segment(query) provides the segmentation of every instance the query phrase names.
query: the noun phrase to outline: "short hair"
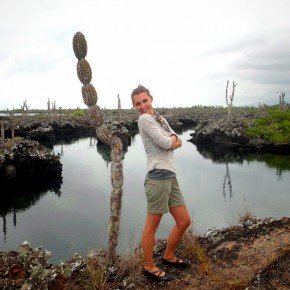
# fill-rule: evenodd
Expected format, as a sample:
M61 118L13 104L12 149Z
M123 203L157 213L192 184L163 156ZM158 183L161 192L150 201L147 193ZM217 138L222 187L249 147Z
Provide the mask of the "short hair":
M150 98L153 98L151 94L150 93L149 89L148 89L144 86L140 84L139 84L137 88L136 88L132 91L131 96L132 104L133 102L133 98L134 96L144 92L147 93Z

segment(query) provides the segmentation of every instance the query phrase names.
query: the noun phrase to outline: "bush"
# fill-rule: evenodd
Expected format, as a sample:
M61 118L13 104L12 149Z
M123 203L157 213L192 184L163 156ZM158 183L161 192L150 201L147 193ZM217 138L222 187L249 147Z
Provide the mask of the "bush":
M249 137L258 137L275 144L286 144L290 143L290 110L284 111L277 109L269 109L266 117L255 119L257 120L252 120L246 124L247 129L246 132Z
M78 109L74 111L71 113L72 118L73 117L82 117L86 116L86 110L84 109Z

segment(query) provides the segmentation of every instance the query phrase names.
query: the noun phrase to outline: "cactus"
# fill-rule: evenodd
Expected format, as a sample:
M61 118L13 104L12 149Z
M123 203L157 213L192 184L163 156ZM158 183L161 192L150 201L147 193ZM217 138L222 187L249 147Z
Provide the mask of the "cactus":
M85 58L87 54L87 43L84 36L81 32L77 32L74 36L73 39L73 48L76 58L80 60Z
M121 108L121 102L119 94L117 95L118 103L118 110L122 109Z
M73 38L73 45L76 56L79 60L77 66L77 72L79 79L83 84L82 89L82 94L84 102L89 108L88 110L88 114L91 120L91 122L96 129L97 139L108 145L111 145L112 135L107 128L103 123L103 117L100 108L96 105L97 101L97 93L94 87L90 82L92 77L92 72L89 63L85 59L79 57L87 55L85 54L80 54L76 53L75 47L83 47L87 48L87 44L85 38L83 34L77 31Z
M123 174L122 154L123 150L123 145L121 140L114 135L112 142L111 149L111 156L112 160L111 167L111 181L113 189L111 193L110 205L110 209L111 215L110 213L109 232L109 240L108 261L115 261L116 257L116 249L118 242L119 230L120 222L121 202L122 196Z
M103 123L103 116L101 111L99 107L100 106L94 106L88 109L88 114L90 118L91 122L94 127L100 127Z
M121 120L121 101L119 95L119 93L117 97L118 101L118 119L120 123Z
M89 107L96 105L97 101L97 94L95 89L93 85L89 83L89 84L84 85L82 88L82 94L84 103Z
M4 144L4 137L5 139L4 134L4 121L1 121L1 146L5 145Z
M56 112L56 101L55 100L51 103L50 102L49 100L49 106L51 104L51 108L50 110L51 112L51 119L53 123L54 119L54 116ZM47 113L50 114L50 112Z
M27 115L27 114L29 107L27 103L27 100L24 100L22 105L20 105L22 113L21 117L21 121L24 121L24 116Z
M96 128L96 133L99 138L103 143L107 144L111 144L112 139L112 135L110 131L105 125L101 125L100 127Z
M230 119L231 113L231 109L233 105L232 105L234 98L235 88L237 84L234 81L233 83L232 94L228 96L228 89L229 81L227 81L226 90L226 103L228 107L228 119Z
M77 66L77 74L80 81L85 85L91 82L92 76L92 72L91 68L89 64L85 59L82 59L78 61Z
M122 142L118 137L113 135L104 123L102 112L97 104L98 99L96 90L92 84L90 84L92 77L92 72L89 63L84 59L87 53L87 44L84 35L78 31L73 38L73 47L75 54L78 59L77 72L79 79L83 84L82 89L83 102L88 106L88 114L92 123L96 130L97 139L100 140L104 143L111 146L111 156L112 160L111 167L111 181L112 187L110 207L111 211L109 227L109 242L108 259L110 263L116 260L116 249L119 235L120 215L122 193L123 177L123 167L122 160L123 146Z
M15 136L15 128L17 121L16 123L16 118L14 116L14 107L9 113L10 128L11 130L11 139L13 143Z
M49 97L47 103L47 108L48 114L49 114L51 106L50 107L51 103Z
M287 109L287 102L286 104L284 97L285 99L285 92L282 92L279 97L279 101L280 109L283 110Z

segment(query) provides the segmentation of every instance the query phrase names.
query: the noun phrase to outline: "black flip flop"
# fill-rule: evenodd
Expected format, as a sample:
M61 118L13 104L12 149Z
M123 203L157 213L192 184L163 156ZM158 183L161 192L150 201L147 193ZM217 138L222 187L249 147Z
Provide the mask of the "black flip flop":
M145 269L142 270L144 271L142 271L144 275L153 280L160 282L168 282L173 280L174 278L173 276L165 273L164 277L159 275L164 271L160 269L152 272Z
M177 258L175 261L171 261L164 259L166 258L161 258L163 264L172 266L177 268L181 268L185 269L190 267L191 266L191 262L190 261Z

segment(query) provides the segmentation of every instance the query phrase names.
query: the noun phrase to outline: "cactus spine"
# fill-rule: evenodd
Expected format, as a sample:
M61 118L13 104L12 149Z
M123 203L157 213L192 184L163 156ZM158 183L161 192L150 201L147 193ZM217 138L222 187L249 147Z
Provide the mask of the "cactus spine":
M97 103L98 98L97 93L93 85L91 84L92 74L91 68L88 62L84 59L87 54L87 43L83 34L77 31L73 38L73 49L75 54L78 59L77 70L77 74L83 85L82 88L82 94L84 102L88 107L88 114L92 123L96 130L97 139L106 144L111 146L111 156L112 160L111 167L111 180L112 188L110 206L111 211L109 227L109 243L108 258L111 263L116 260L116 249L119 235L120 215L122 193L123 177L123 167L122 160L123 146L122 142L118 137L113 135L104 123L103 115Z

